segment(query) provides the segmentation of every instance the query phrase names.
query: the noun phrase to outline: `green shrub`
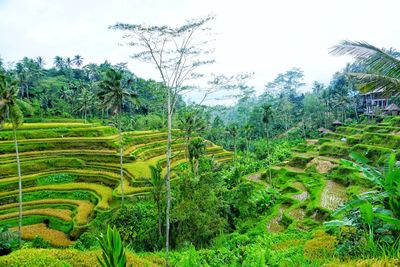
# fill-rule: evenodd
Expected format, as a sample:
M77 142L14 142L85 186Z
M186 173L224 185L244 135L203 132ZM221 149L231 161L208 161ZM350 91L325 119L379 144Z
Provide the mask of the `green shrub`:
M0 256L6 255L8 254L14 249L18 247L18 234L15 232L11 231L6 227L3 226L2 228L0 225Z
M84 232L84 233L80 235L79 239L75 242L73 247L82 251L91 249L96 248L99 246L98 241L98 233L90 232Z
M44 237L41 236L37 236L31 241L32 243L32 247L37 248L49 248L50 246L50 242L42 238Z
M157 219L156 209L152 203L148 202L138 202L133 205L127 204L122 208L113 211L110 215L109 223L117 228L123 241L130 245L135 251L146 251L154 249L158 242Z

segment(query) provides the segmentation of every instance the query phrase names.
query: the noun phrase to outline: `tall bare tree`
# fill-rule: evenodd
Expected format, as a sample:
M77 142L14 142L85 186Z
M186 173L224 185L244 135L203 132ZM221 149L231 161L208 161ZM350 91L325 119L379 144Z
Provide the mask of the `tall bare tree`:
M203 76L198 71L199 67L215 62L209 59L209 55L212 51L209 45L212 40L209 35L210 29L207 25L214 19L214 16L210 15L202 18L190 20L178 27L162 26L148 26L137 24L133 24L117 23L109 28L124 31L123 37L128 40L127 45L132 47L134 51L131 58L154 65L158 71L166 89L167 103L167 120L168 132L166 158L167 162L165 179L166 185L166 266L169 266L169 242L170 222L171 190L170 183L172 148L171 150L172 136L172 119L178 95L187 90L189 81Z

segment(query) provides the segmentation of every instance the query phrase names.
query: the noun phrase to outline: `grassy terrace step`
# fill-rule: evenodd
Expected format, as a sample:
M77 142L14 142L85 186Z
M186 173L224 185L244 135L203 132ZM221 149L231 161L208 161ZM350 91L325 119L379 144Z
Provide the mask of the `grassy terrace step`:
M30 159L39 158L52 157L60 155L66 156L67 155L92 155L97 157L98 156L118 156L118 153L114 150L76 150L68 149L66 150L59 150L37 151L30 151L19 153L20 159ZM13 160L15 161L16 157L15 152L13 153L0 155L0 160L1 162Z
M396 156L397 160L400 160L400 152L399 148L395 149L390 149L390 148L373 145L359 144L358 144L354 146L352 150L361 153L374 163L382 166L385 162L386 161L389 154L394 153Z
M319 155L316 153L293 153L293 154L289 161L288 165L292 167L300 168L304 169L311 160L312 160Z
M166 153L167 147L166 149L166 145L162 145L157 147L143 150L136 154L135 157L144 160L150 159L150 158L158 156ZM186 146L186 144L184 143L175 143L177 144L172 144L171 149L172 147L172 151L178 151L185 150Z
M350 148L343 142L330 142L326 143L323 143L320 147L319 154L322 156L329 156L341 158L347 158L349 154L350 150Z
M59 153L55 153L49 150L49 153L35 153L37 154L32 153L27 155L26 154L20 155L20 162L27 162L32 161L53 159L60 158L74 158L85 162L90 164L93 163L109 163L118 164L120 159L118 155L114 152L113 154L108 153L104 153L104 154L99 151L94 151L86 153L85 152L81 153L73 151L60 151ZM3 164L16 163L16 158L9 154L7 154L7 157L0 157L0 163Z
M112 173L106 173L95 171L89 172L84 170L80 171L79 170L75 170L69 171L61 170L57 172L55 171L52 172L36 173L35 174L22 176L22 186L23 188L54 184L61 184L73 182L80 182L93 183L107 186L113 188L117 187L120 183L120 179L119 175ZM18 177L13 177L7 178L0 179L0 191L7 191L14 190L18 189ZM127 187L130 183L127 180Z
M102 253L101 250L82 251L75 249L40 249L34 248L28 249L24 248L16 251L6 256L0 257L0 266L7 266L11 267L20 266L33 266L36 264L39 266L44 266L43 263L52 263L48 267L61 266L86 267L93 267L100 266L97 260L97 256L101 258ZM142 255L138 256L128 251L126 252L127 260L127 266L142 267L154 267L165 266L164 260L157 254ZM43 232L43 234L44 235L52 233Z
M166 143L167 139L167 132L159 131L151 131L151 133L147 133L145 134L142 132L130 132L124 133L123 144L125 150L128 149L133 146L147 144L156 141L165 140ZM173 133L173 141L174 141L183 137L183 132L182 132L178 130L174 130Z
M18 128L22 130L25 129L35 129L64 128L80 128L78 127L85 128L89 128L95 126L99 126L101 125L97 123L95 124L88 124L76 122L54 122L50 123L24 123ZM3 128L7 130L8 129L12 129L12 125L8 123L5 123Z
M340 134L349 135L359 134L363 134L365 130L365 128L359 128L347 126L341 126L336 129L336 133Z
M111 173L111 172L118 173L120 172L120 168L118 164L113 165L99 162L98 164L91 163L87 163L81 159L73 158L50 158L42 160L22 161L21 163L21 167L23 175L26 175L34 173L46 172L64 170L66 171L79 169L84 170L97 170L99 173L104 171ZM1 167L0 179L15 176L17 168L16 163L9 163L7 164L2 164ZM124 169L124 176L128 178L133 178L133 176L128 170Z
M365 127L365 129L366 132L379 133L395 134L399 132L400 132L400 127L388 126L381 126L376 125L372 125Z
M67 184L53 185L49 185L26 188L23 189L23 193L26 193L40 191L61 191L65 192L72 191L89 191L94 193L98 198L98 202L96 206L98 208L104 210L109 208L109 203L112 198L112 190L108 187L96 184L86 183L65 183ZM0 194L0 198L7 196L17 195L19 190L12 190L14 191L2 192Z
M44 223L39 223L41 224L35 224L31 225L23 226L21 230L22 232L22 238L25 240L33 240L37 235L42 236L45 240L49 241L51 245L61 247L66 247L72 245L73 243L67 236L66 234L61 231L59 231L52 229L48 228ZM12 230L17 230L17 228L12 228Z
M378 145L384 147L395 149L399 149L400 147L400 135L383 134L377 133L367 133L362 136L361 140L360 140L362 144L371 145Z
M49 228L64 232L64 233L68 233L73 229L74 225L75 224L71 221L67 221L51 216L41 215L31 214L33 215L29 215L23 216L22 221L22 225L24 226L36 224L40 223L44 223L48 225L50 227ZM0 226L5 226L9 228L18 226L19 222L19 218L15 216L15 218L0 220Z
M76 214L75 217L77 225L84 225L88 223L88 219L93 211L94 205L89 201L82 200L62 199L46 199L42 200L38 200L34 201L23 202L23 214L28 205L33 207L46 205L51 204L67 204L77 206ZM19 205L19 203L13 203L0 206L0 211L13 208L17 208Z
M22 152L40 151L51 150L75 150L79 149L88 150L95 150L99 151L104 150L116 150L117 146L113 139L103 139L101 138L87 138L87 140L80 138L67 138L70 140L64 139L40 139L22 140L19 144L19 151ZM5 141L0 141L0 154L10 154L15 152L15 147L13 142Z
M39 215L51 217L54 217L68 222L72 221L72 213L70 210L66 209L43 208L41 208L43 209L38 208L40 209L35 209L24 211L23 212L22 216ZM13 212L9 213L0 215L0 220L6 220L11 218L15 218L19 216L19 212Z
M299 173L304 173L304 169L299 168L291 166L285 165L283 166L272 166L271 168L276 171L283 170L287 172L290 172L294 174Z
M58 138L81 137L103 137L117 134L117 129L109 126L94 126L96 127L74 128L67 128L69 127L61 128L37 129L22 129L17 131L17 136L18 140L30 139L53 138ZM13 140L13 130L4 130L0 132L0 140Z

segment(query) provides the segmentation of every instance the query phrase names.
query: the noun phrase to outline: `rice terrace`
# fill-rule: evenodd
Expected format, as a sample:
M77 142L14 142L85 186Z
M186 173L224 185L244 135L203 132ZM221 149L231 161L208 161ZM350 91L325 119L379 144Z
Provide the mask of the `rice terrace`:
M375 2L368 0L362 6L341 0L328 8L317 1L284 1L275 3L262 1L148 1L76 1L0 0L0 31L5 39L0 44L0 267L43 267L208 266L286 267L309 266L400 266L400 51L400 40L396 31L396 7L378 15ZM367 32L357 26L362 21ZM388 0L393 8L398 2Z

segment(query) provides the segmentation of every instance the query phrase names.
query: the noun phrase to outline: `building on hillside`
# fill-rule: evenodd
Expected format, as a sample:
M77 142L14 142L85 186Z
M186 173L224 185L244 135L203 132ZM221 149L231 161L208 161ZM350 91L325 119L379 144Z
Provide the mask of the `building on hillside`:
M362 101L364 112L365 114L370 115L378 115L375 113L384 111L388 115L398 115L399 110L395 110L398 109L398 105L392 104L395 105L390 108L390 111L386 110L391 106L390 99L395 95L392 95L388 96L384 94L384 92L383 88L377 88L377 89L361 95L362 97Z
M383 95L383 88L378 88L372 91L361 95L363 101L362 101L364 108L364 113L372 115L376 115L375 114L378 109L383 110L387 107L389 99Z

